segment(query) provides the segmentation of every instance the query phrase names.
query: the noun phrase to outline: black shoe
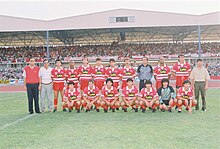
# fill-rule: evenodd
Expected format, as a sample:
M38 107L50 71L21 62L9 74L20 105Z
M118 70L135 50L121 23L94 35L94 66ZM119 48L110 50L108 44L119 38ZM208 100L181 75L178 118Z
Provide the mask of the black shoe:
M124 110L124 108L121 109Z
M86 113L87 113L91 110L88 109L86 109Z
M128 112L127 109L124 109L124 112Z
M66 107L65 109L64 107L63 112L67 112Z
M202 111L206 111L206 107L205 109L203 106Z
M115 112L115 109L112 109L112 112Z
M152 110L151 106L150 108L149 106L149 110Z
M138 112L138 108L137 109L136 107L135 112Z
M78 108L77 113L80 113L80 109L79 110Z
M165 109L161 109L161 112L165 112Z
M172 113L173 112L172 109L169 109L168 112Z
M134 106L132 109L133 110L135 110Z
M104 108L104 113L107 113L109 111L105 109Z
M195 108L196 111L200 109L199 108Z
M119 110L119 108L116 108L116 110Z
M186 108L186 111L190 110L188 109L190 108Z
M58 110L56 109L54 109L53 112L54 113Z
M29 114L33 114L35 112L29 112Z
M144 109L142 109L142 113L145 113L147 111Z
M178 113L181 113L183 111L180 109L178 109Z
M156 111L156 109L152 109L152 112L155 113ZM165 111L165 110L164 109L164 111Z
M100 112L100 110L98 109L96 109L96 112Z
M69 109L69 113L73 112L71 111L73 110Z
M35 112L38 114L41 114L41 112L39 111Z

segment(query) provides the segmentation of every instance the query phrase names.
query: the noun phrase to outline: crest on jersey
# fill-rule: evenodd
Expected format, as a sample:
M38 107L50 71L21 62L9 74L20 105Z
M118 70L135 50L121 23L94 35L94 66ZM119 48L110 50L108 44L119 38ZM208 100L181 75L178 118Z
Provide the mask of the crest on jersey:
M152 99L154 98L150 95L148 95L147 94L146 99Z
M57 74L57 78L62 78L62 74Z
M107 97L113 97L115 95L113 93L109 93L108 92Z
M185 99L189 99L189 97L190 96L186 95L181 96Z
M101 70L97 70L96 73L97 75L101 75L102 74Z
M77 97L75 95L71 95L73 96L70 96L70 100L75 100Z
M72 78L75 78L77 76L74 74L70 74L71 79Z
M182 67L180 68L180 72L185 72L186 70L186 68Z
M89 95L91 97L95 97L96 95L96 93L94 92L90 92Z
M83 70L82 73L84 74L88 74L88 70Z
M126 76L130 76L131 74L131 72L127 71L125 73Z
M114 72L112 72L111 75L111 77L116 77L116 73Z
M166 70L160 70L160 74L166 74Z
M130 97L134 97L136 95L133 93L129 93L128 96Z

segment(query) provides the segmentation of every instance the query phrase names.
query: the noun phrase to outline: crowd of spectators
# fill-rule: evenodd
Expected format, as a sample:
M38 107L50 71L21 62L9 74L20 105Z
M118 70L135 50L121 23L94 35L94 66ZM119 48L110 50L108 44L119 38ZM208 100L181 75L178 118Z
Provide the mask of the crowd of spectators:
M123 44L101 45L87 45L79 46L81 45L75 46L56 46L50 47L50 58L54 59L58 58L63 60L67 57L82 57L83 55L87 55L95 57L100 56L118 56L118 58L123 57L127 57L145 55L164 55L169 54L167 55L177 54L181 53L188 54L198 53L198 43L189 42L191 43L181 43L176 44L172 43L161 43L139 44ZM47 55L46 51L46 47L39 47L36 46L32 47L13 47L5 48L7 47L0 48L1 53L0 58L0 63L21 62L26 62L30 56L35 57L37 62L41 62ZM211 43L204 43L201 45L202 53L210 53L215 54L219 56L220 52L220 43L213 42Z

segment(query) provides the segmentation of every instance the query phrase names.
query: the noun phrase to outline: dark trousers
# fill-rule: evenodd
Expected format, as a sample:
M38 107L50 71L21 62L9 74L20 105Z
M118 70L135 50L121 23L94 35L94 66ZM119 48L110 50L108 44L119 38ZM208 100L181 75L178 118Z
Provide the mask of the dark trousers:
M140 80L139 85L139 91L141 91L141 89L145 87L145 84L146 80Z
M28 109L30 113L33 112L33 101L34 99L35 111L35 112L39 112L39 90L38 92L39 83L35 83L37 84L26 84L27 89L28 103Z

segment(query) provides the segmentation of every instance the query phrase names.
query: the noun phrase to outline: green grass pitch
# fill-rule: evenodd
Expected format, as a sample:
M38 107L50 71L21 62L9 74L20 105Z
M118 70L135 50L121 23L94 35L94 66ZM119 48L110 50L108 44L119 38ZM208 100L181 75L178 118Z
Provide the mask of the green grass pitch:
M113 148L124 148L128 149L139 148L170 148L168 149L191 148L205 149L212 148L220 148L220 89L209 89L207 93L207 112L202 112L201 110L188 114L184 109L182 113L175 111L172 113L158 111L155 113L150 112L152 111L134 113L134 111L130 110L126 113L120 111L105 113L101 110L99 114L94 111L87 113L83 110L79 114L75 112L69 113L60 111L61 107L57 113L51 113L47 112L39 115L36 114L29 116L27 110L27 100L26 93L0 93L0 149L9 148L29 148L33 149L54 148L70 148L74 149L79 148L94 148L98 149Z

